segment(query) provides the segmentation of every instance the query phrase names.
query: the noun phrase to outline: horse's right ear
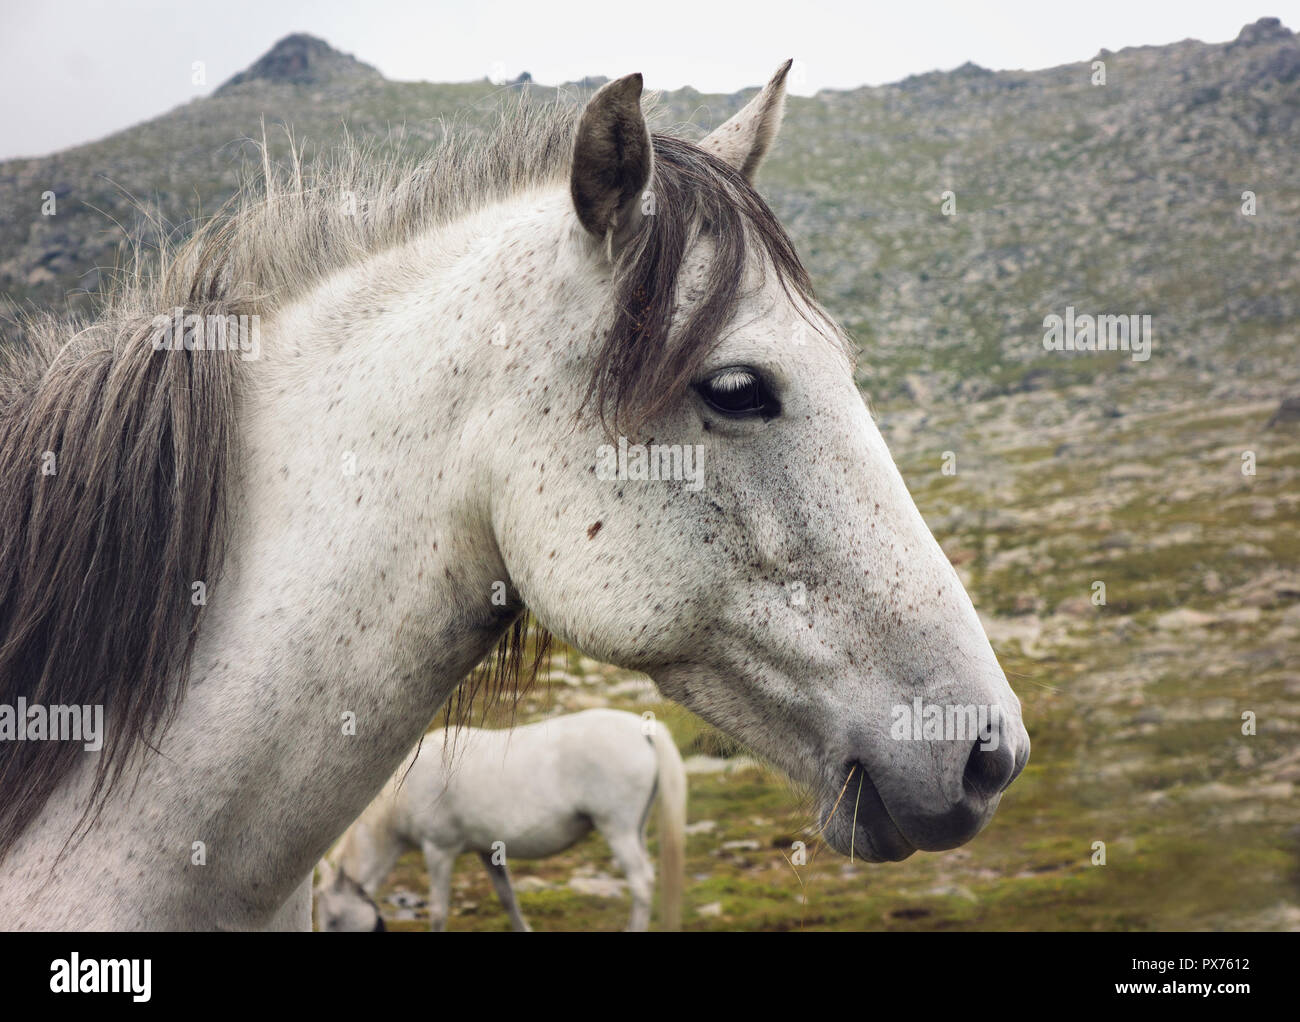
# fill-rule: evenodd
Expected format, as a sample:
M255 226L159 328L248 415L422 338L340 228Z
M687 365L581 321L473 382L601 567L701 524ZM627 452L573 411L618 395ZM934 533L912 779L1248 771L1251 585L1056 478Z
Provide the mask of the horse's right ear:
M588 232L612 246L614 237L632 225L638 217L641 197L650 180L653 168L653 152L650 134L641 109L642 77L639 73L626 76L604 85L590 100L578 124L571 175L571 197L579 220Z

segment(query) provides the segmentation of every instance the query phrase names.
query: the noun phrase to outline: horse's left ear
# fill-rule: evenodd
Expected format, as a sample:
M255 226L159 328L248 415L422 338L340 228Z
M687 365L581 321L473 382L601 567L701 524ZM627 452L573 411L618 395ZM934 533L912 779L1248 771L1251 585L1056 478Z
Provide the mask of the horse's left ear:
M758 95L736 114L703 139L700 146L738 170L751 181L779 131L784 111L786 78L793 63L792 59L785 62Z
M577 130L571 174L571 196L578 218L587 231L603 241L612 242L614 236L623 233L638 219L642 195L650 180L653 167L653 150L650 134L641 109L642 77L638 72L610 82L597 91L584 110Z

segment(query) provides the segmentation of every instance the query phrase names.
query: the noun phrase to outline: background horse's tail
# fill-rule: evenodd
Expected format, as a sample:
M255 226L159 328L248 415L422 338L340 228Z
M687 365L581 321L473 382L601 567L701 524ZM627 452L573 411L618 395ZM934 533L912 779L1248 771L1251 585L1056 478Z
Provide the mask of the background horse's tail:
M660 819L659 835L660 851L661 929L675 931L681 929L681 914L685 869L685 839L687 788L686 777L681 758L671 734L662 722L657 722L652 742L656 752Z

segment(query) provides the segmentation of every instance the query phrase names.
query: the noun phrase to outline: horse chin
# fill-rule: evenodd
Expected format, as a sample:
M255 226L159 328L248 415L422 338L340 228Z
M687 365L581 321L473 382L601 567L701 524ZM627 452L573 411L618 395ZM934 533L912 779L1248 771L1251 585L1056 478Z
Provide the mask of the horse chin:
M823 838L833 850L852 859L870 862L902 861L918 850L906 838L894 822L869 775L859 764L853 763L841 774L839 783L828 798L824 798L820 818Z

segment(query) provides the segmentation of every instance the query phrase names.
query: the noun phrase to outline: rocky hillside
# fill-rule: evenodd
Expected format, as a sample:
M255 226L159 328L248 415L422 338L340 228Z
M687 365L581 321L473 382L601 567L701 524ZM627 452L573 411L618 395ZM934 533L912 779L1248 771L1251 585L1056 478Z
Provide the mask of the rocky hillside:
M1129 48L1041 72L995 72L970 65L889 85L793 99L780 145L764 173L763 187L797 238L829 306L870 352L869 385L877 402L979 399L1017 389L1061 385L1105 371L1161 376L1179 366L1211 383L1229 366L1266 379L1286 357L1300 308L1300 276L1293 271L1300 218L1300 181L1294 173L1300 142L1300 43L1277 19L1261 19L1231 43ZM178 231L232 194L264 122L274 143L286 124L311 145L329 146L343 129L414 151L436 143L445 117L469 131L489 121L501 89L488 82L450 85L386 82L377 71L309 36L294 34L208 96L106 139L45 158L0 163L0 296L54 306L84 306L118 260L122 234L153 240L138 205L156 205ZM1070 306L1089 314L1151 314L1158 357L1140 365L1125 357L1069 356L1042 350L1043 319ZM750 93L710 97L685 89L664 96L665 121L701 132L736 109ZM525 74L510 90L548 99L556 90L531 84ZM56 195L57 216L42 216L42 194ZM1254 193L1254 215L1243 214L1243 192Z

